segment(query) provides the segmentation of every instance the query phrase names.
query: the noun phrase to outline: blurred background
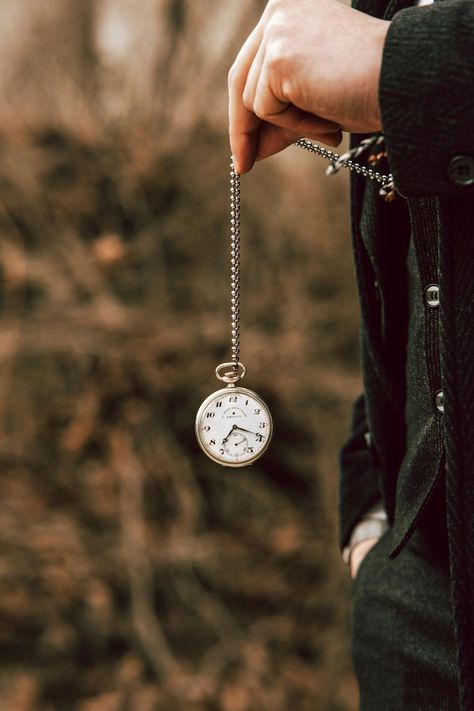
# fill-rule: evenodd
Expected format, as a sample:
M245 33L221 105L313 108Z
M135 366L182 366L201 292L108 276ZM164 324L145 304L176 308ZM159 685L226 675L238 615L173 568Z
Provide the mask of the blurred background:
M255 466L236 470L219 467L201 453L194 436L194 416L202 400L219 386L213 369L230 355L227 94L227 70L265 5L261 0L2 0L0 7L0 265L1 272L0 464L0 710L5 711L348 711L357 709L357 690L350 662L350 581L338 549L338 455L349 430L351 404L361 389L358 342L359 315L348 221L348 176L324 177L326 162L294 147L258 165L242 179L242 358L249 370L245 384L265 397L273 413L276 431L270 450Z

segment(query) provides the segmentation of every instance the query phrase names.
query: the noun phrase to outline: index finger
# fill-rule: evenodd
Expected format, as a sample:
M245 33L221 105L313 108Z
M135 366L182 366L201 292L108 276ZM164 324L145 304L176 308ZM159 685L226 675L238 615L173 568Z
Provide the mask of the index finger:
M262 121L251 111L243 105L243 93L249 71L260 44L261 31L258 24L249 36L239 52L229 72L228 82L229 100L229 131L230 143L236 172L240 174L249 171L253 166L258 149L259 131Z

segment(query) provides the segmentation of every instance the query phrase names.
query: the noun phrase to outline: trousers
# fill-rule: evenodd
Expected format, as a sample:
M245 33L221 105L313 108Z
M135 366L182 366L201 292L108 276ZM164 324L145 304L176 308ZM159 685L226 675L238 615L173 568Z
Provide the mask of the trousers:
M459 711L458 666L450 587L449 559L446 528L443 489L440 489L432 505L425 510L410 539L395 559L387 558L392 546L391 534L394 527L389 528L363 558L352 584L351 635L353 669L358 681L361 711Z

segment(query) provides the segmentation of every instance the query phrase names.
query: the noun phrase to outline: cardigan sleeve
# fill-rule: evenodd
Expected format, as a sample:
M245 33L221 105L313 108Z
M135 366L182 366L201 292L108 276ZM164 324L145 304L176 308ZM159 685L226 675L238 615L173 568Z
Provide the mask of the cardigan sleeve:
M378 482L378 478L370 448L370 441L365 410L365 396L362 392L353 404L351 430L350 435L340 450L339 459L340 470L339 485L339 546L341 553L348 544L351 534L356 524L373 504L382 498Z
M391 21L384 45L379 86L379 101L389 165L397 188L402 195L474 196L474 2L470 0L445 0L430 6L408 8L398 12Z

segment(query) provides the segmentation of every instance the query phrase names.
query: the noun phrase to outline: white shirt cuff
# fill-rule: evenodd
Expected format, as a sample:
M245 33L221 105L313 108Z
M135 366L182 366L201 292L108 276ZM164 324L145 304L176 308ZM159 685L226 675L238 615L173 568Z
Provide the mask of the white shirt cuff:
M381 498L367 510L361 517L354 527L351 534L348 544L342 551L342 556L345 563L349 566L350 560L350 555L353 548L358 542L370 537L380 537L386 531L389 526L386 512L384 508Z

